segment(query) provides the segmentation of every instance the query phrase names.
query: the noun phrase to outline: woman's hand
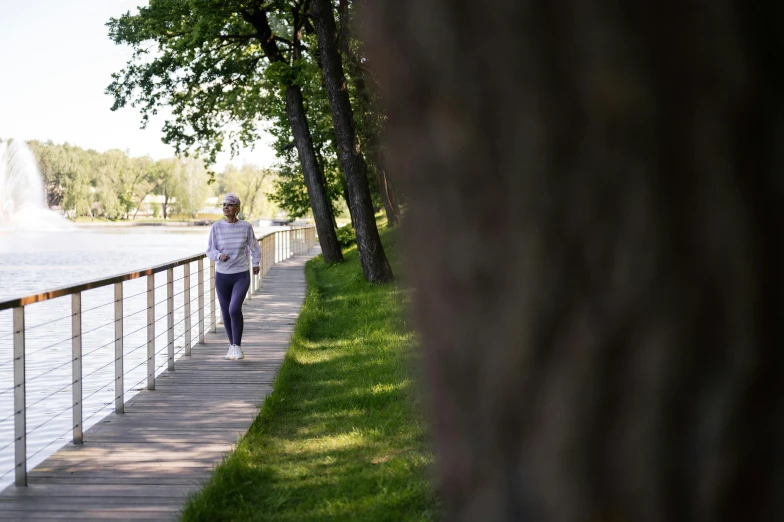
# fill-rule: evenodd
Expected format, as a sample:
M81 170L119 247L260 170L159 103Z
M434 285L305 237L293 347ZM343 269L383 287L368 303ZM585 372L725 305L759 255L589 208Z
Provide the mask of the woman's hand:
M219 257L219 261L224 262L228 261L229 260L229 256L225 254L221 254Z
M253 267L253 274L255 275L259 274L260 270L260 267Z

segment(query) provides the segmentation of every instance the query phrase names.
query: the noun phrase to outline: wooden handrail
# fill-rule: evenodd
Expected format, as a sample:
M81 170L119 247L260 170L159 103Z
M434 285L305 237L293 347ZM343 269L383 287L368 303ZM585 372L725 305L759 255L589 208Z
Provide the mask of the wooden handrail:
M88 290L105 286L119 282L135 279L160 272L195 261L202 258L206 257L206 254L199 254L149 268L76 284L40 293L12 299L0 302L0 310L8 309L44 301Z
M0 310L10 309L69 295L75 293L97 288L150 275L205 258L206 254L202 253L197 255L187 257L141 270L125 273L100 279L88 281L35 294L3 301L0 301ZM273 235L280 231L276 231L257 238L260 241L268 236ZM311 228L307 225L300 228Z
M15 485L27 486L27 418L25 374L25 305L69 295L72 296L71 309L72 383L73 444L83 443L82 332L81 292L87 290L114 285L115 365L115 413L124 413L123 281L147 277L147 389L155 390L156 364L155 306L154 274L166 271L167 348L168 370L173 372L175 356L174 347L173 268L184 266L182 281L185 304L185 337L187 345L185 355L189 355L192 342L190 264L197 261L198 297L198 343L205 343L205 309L204 266L205 252L144 269L76 284L23 297L0 302L0 310L13 308L14 376L14 425ZM316 242L316 231L313 225L301 227L294 226L285 231L280 230L258 237L261 248L259 283L268 270L277 262L308 251ZM209 262L209 285L210 332L216 332L215 284L215 262ZM259 288L252 283L250 293ZM297 241L303 241L304 245L297 245Z

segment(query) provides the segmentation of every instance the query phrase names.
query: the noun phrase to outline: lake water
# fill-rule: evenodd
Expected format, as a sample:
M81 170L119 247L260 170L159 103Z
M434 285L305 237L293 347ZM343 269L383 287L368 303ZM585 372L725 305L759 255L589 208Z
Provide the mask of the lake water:
M117 227L113 228L86 228L57 232L0 232L0 301L149 267L205 252L209 231L208 227ZM72 431L71 348L71 295L26 306L27 448L29 470L70 440ZM84 431L114 410L114 290L111 286L87 291L82 294L83 426ZM126 400L146 386L146 278L124 282L124 388ZM0 489L13 482L14 450L13 388L13 334L11 309L0 312ZM156 374L166 370L167 359L166 312L166 275L164 271L155 276L156 327ZM183 267L174 269L175 347L176 359L184 353L184 322ZM197 286L197 263L191 265L192 343L198 339ZM205 291L209 289L209 262L205 261ZM209 321L209 297L205 295L205 320ZM281 228L256 229L257 236Z

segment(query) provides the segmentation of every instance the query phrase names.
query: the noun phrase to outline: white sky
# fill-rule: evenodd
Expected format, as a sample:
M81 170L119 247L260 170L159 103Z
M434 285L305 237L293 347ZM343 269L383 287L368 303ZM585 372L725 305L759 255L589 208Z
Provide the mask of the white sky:
M114 148L128 151L131 156L149 155L156 159L173 156L173 148L161 142L163 117L152 118L146 130L140 130L140 116L136 109L128 107L115 112L110 111L113 99L103 92L111 81L111 73L121 70L131 53L130 48L117 46L107 36L106 21L147 2L139 0L0 0L0 138L50 140L56 143L66 142L87 149L102 151ZM215 169L222 170L227 163L254 163L262 167L272 165L275 153L269 145L273 139L269 136L252 151L243 151L231 161L228 153L219 156Z

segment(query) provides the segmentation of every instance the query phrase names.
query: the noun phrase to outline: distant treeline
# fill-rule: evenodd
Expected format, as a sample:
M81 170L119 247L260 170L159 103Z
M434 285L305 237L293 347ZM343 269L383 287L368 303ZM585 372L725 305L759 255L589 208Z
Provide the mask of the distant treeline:
M44 182L48 207L59 208L73 216L103 217L114 220L136 218L139 212L150 212L164 218L174 215L196 217L200 209L205 209L207 198L229 191L237 192L242 199L244 217L271 216L279 209L267 199L266 193L272 189L276 175L274 171L244 164L240 169L230 165L212 178L202 160L191 157L169 158L156 161L149 157L130 157L126 152L115 149L104 152L83 149L73 145L48 142L28 141L28 145L36 157ZM145 210L143 203L149 195L159 196Z

